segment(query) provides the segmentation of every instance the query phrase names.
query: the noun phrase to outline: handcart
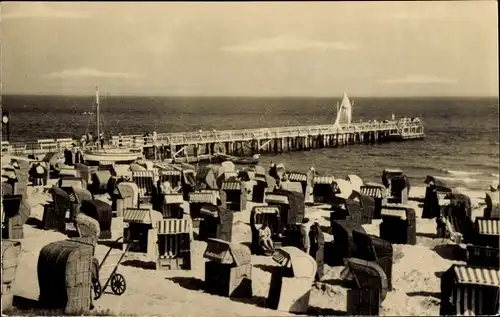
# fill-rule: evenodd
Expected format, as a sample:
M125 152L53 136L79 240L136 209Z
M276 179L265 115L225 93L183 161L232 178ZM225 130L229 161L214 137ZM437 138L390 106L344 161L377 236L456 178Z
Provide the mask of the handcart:
M132 244L128 244L124 251L115 252L113 253L111 252L116 244L124 237L120 237L111 244L109 249L101 262L98 267L97 273L95 277L93 276L92 280L95 297L94 298L95 300L99 299L109 285L115 295L121 295L125 292L126 288L126 283L125 279L123 275L116 272L123 258L126 254ZM106 264L104 263L109 262L114 258L118 260L113 263ZM107 274L105 273L110 272Z

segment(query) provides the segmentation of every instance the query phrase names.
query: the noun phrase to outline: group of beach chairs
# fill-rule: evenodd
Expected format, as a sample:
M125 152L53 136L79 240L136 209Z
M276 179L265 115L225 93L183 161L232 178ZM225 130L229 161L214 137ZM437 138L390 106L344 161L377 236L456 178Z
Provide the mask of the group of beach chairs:
M230 297L252 297L251 254L269 255L280 265L272 274L267 303L270 308L299 313L307 312L312 283L322 279L324 263L345 266L342 277L347 293L347 313L354 315L378 315L383 301L392 289L393 244L416 244L416 212L408 206L410 182L402 170L386 169L382 174L382 183L365 183L354 174L342 179L317 174L314 170L304 173L286 171L282 164L275 165L267 174L261 167L237 171L232 164L213 165L198 170L192 166L153 165L149 162L137 162L127 166L119 166L102 161L100 166L92 167L80 163L73 166L59 165L56 175L59 179L56 186L50 189L53 200L45 205L42 227L77 236L56 245L48 245L43 253L48 254L69 248L86 255L77 260L67 259L66 267L82 260L92 275L91 283L82 290L95 293L86 301L77 299L68 284L57 291L43 284L46 305L56 305L53 299L65 289L67 301L63 305L67 312L89 309L93 298L97 299L109 285L117 296L126 290L125 278L117 270L127 252L145 253L147 261L154 262L157 269L191 269L191 243L194 237L193 229L198 228L197 239L207 241L205 272L205 284L208 292ZM467 251L467 265L455 265L442 276L441 313L452 315L460 315L471 311L476 314L487 314L498 310L498 255L499 223L498 192L487 194L484 215L472 221L470 199L446 186L436 178L429 177L422 218L436 218L438 236L462 245ZM316 223L314 234L308 237L316 242L306 247L303 227L307 221L305 205L330 204L330 228L322 228ZM251 247L231 242L234 212L244 211L250 202L256 205L251 211L249 221L252 232ZM259 230L265 224L270 227L274 250L263 250L259 240ZM95 252L97 242L103 239L114 241L105 256L98 262ZM123 237L112 237L111 226L113 215L123 217ZM362 227L375 219L381 219L379 236L368 235ZM331 230L333 242L324 243L322 230ZM100 194L109 194L111 205L96 198ZM488 277L478 282L470 277L478 272ZM475 303L463 299L464 293L475 296ZM122 241L122 252L112 251ZM9 207L7 214L16 214L15 207ZM51 270L45 274L68 274ZM39 268L48 269L47 259ZM484 296L497 300L489 303Z

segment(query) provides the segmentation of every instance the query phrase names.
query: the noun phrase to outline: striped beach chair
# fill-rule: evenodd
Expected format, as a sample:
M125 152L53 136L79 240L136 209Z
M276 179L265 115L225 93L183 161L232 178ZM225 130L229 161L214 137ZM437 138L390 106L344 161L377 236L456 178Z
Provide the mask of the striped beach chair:
M334 193L333 189L334 185L335 178L332 176L314 176L313 181L313 197L314 203L330 203L332 197Z
M471 242L466 246L467 254L467 264L486 267L492 267L499 268L500 264L500 252L499 248L500 234L500 219L487 219L483 217L477 217L474 226L475 233Z
M302 188L302 192L305 196L306 192L307 180L307 174L303 173L295 172L286 172L285 174L287 178L290 182L298 182L301 184Z
M368 196L373 198L375 202L375 206L373 215L373 219L380 219L381 217L382 206L387 204L387 190L382 184L372 183L367 183L360 187L360 193Z
M347 291L347 312L351 315L358 315L362 314L367 315L378 315L379 313L380 307L386 296L389 289L387 277L384 271L377 263L356 258L350 258L345 260L346 271L347 271L352 283L353 288Z
M311 286L315 278L317 271L317 264L315 259L308 254L295 247L287 246L276 250L272 256L273 260L281 265L280 269L272 273L267 301L269 309L275 309L279 311L297 313L303 314L308 310L311 291Z
M473 223L470 217L466 214L467 210L463 208L463 206L450 203L444 207L441 216L438 220L438 235L448 238L455 243L458 244L464 243L469 241L473 238L474 232ZM440 234L439 230L443 230L445 232Z
M246 182L235 180L231 181L223 181L220 187L221 195L221 205L225 208L229 209L233 211L246 211L247 201L248 197L247 192Z
M196 228L196 222L200 221L202 217L200 213L201 208L205 205L218 206L218 200L216 191L201 191L199 192L193 192L189 193L189 201L190 213L191 217L195 223Z
M415 211L412 207L396 204L388 204L383 207L381 215L382 221L379 226L380 230L380 238L381 238L392 243L415 245L416 243L416 216Z
M200 209L200 214L202 218L200 222L199 229L199 240L205 240L211 238L213 238L231 242L232 236L233 217L234 215L232 211L221 206L205 205Z
M498 191L496 192L486 193L485 202L486 202L486 206L484 210L484 214L483 214L485 218L500 218L500 192Z
M182 206L184 202L183 195L181 194L164 194L163 197L163 202L161 208L162 213L164 218L175 218L182 219L184 214L184 210Z
M157 223L162 220L162 216L160 212L150 209L132 208L128 208L124 211L123 220L124 233L123 236L123 251L130 250L128 251L146 253L148 260L153 262L157 261L157 241L158 237L157 230Z
M453 264L441 277L441 294L440 315L450 315L461 316L474 315L478 316L483 315L496 315L499 313L500 283L500 273L497 269L491 268L482 268L474 266Z
M175 170L171 170L159 169L158 173L159 177L159 181L160 183L169 182L172 187L173 188L177 187L179 182L181 182L181 171Z
M251 253L248 247L242 244L237 244L218 239L209 239L203 257L209 261L205 261L205 283L207 292L221 296L230 297L252 297L252 274Z
M154 173L153 171L136 171L132 172L132 181L137 184L139 192L139 203L144 202L149 202L155 190Z
M190 219L163 219L157 223L158 241L158 259L156 262L156 269L176 270L178 269L191 270L191 254L192 224Z
M393 253L393 248L391 243L376 236L367 234L359 231L353 231L353 240L357 249L357 256L366 261L372 261L378 264L383 270L387 277L388 291L392 291L392 275Z
M264 252L260 244L259 235L258 231L262 226L266 222L271 231L271 239L273 240L275 248L281 247L281 242L275 241L277 240L280 228L279 213L280 211L278 207L272 206L257 206L252 209L250 217L250 223L252 234L252 240L251 249L252 253L257 254L263 254ZM271 255L271 253L265 255Z
M137 184L132 182L121 182L116 185L117 196L116 205L116 212L117 216L123 216L124 210L128 208L138 208L138 204L139 190Z

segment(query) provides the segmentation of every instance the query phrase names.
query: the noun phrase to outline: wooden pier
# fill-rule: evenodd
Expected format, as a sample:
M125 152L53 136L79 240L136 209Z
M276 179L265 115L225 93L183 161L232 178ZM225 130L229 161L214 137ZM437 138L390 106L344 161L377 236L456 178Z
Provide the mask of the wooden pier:
M181 133L158 133L154 132L140 135L113 136L109 143L115 146L130 147L142 147L147 157L170 161L182 161L191 162L205 159L216 153L223 153L240 156L269 152L280 153L284 151L300 151L318 148L339 147L354 144L373 143L399 140L399 141L424 138L424 127L420 119L402 118L404 119L379 122L367 122L336 125L324 125L266 128L216 131L205 131ZM2 141L2 154L6 153L18 155L33 155L38 156L50 152L59 151L72 144L79 145L79 141L68 139L45 139L21 144L10 144L6 141Z

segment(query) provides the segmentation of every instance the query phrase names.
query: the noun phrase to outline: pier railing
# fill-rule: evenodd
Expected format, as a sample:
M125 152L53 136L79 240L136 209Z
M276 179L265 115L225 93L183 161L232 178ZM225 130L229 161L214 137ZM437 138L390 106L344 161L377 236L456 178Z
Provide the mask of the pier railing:
M405 120L395 120L380 122L367 122L353 123L349 125L324 125L302 126L247 129L230 130L169 133L156 133L116 136L112 136L111 143L114 145L121 145L125 147L150 147L154 145L163 145L167 146L176 145L186 145L257 140L325 135L337 135L353 133L360 133L385 131L394 134L402 135L408 131L413 131L420 128L423 134L423 126L420 120ZM6 141L2 141L2 153L29 153L37 154L61 150L73 143L79 145L79 141L66 138L67 139L50 139L38 140L33 142L17 143L10 144Z

